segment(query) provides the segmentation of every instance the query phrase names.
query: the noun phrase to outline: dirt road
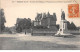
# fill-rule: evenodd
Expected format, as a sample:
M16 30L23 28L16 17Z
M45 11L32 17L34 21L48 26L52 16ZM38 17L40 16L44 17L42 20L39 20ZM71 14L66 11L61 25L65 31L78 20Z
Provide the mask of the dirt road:
M28 35L20 34L15 34L17 35L13 34L10 35L9 33L9 35L3 34L1 34L0 37L0 49L3 50L65 50L70 49L68 50L80 49L80 35L75 35L75 37L69 38L58 37L50 36L32 36L29 34L30 35L26 34Z

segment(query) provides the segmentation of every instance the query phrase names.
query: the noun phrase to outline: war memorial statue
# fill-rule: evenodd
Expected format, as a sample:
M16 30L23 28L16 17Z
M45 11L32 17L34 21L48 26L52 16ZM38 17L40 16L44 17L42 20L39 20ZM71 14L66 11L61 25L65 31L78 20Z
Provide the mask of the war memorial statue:
M54 35L58 36L62 36L73 35L67 32L68 31L67 24L68 21L65 19L65 12L64 11L60 11L62 12L61 17L61 19L58 32Z
M62 11L61 18L61 20L65 20L65 13L66 12Z

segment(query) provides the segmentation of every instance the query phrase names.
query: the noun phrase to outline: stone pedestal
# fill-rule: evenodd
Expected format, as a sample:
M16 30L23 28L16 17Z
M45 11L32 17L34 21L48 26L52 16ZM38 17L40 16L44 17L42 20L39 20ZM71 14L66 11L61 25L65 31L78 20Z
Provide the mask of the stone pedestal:
M59 31L54 35L64 36L69 35L73 35L67 32L68 31L67 26L67 20L61 20L60 23Z

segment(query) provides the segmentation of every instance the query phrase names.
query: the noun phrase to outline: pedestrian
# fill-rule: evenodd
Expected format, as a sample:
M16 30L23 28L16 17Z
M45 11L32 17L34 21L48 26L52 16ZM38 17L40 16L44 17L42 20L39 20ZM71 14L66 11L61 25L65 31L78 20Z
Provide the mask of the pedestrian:
M26 36L26 32L25 30L25 34Z

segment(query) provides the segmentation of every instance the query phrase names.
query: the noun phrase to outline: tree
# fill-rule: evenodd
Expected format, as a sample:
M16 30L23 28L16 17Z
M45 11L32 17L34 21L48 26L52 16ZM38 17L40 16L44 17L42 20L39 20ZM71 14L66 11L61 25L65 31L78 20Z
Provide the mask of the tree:
M27 18L21 19L18 18L17 20L16 27L17 32L22 32L22 30L29 29L31 26L31 19L30 18L26 19Z
M4 14L4 10L2 9L0 9L0 30L3 31L5 27L4 23L6 22Z
M72 30L76 30L77 29L76 25L72 22L71 23L71 28Z
M69 23L71 22L67 22L67 26L68 30L77 30L77 28L76 26L73 22Z

